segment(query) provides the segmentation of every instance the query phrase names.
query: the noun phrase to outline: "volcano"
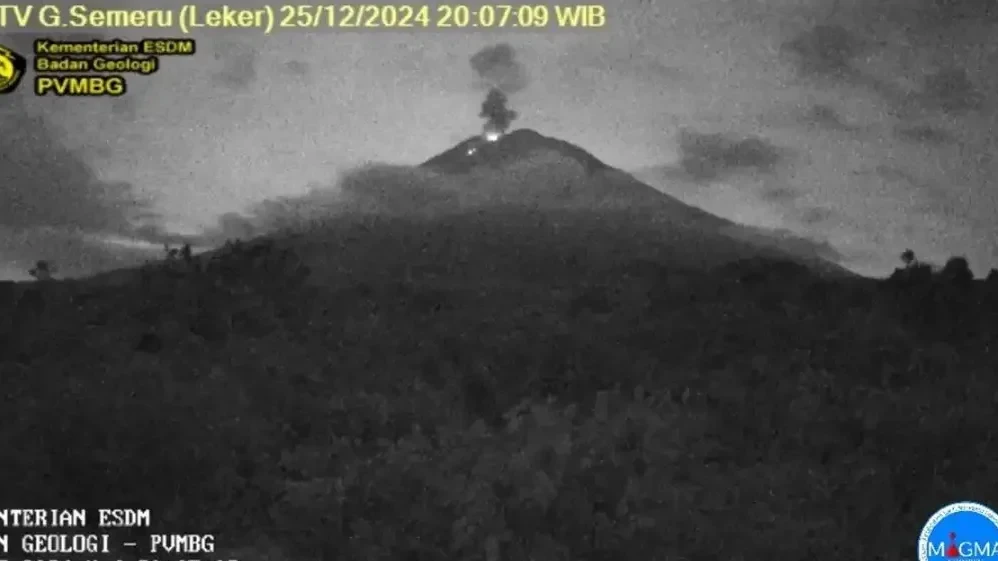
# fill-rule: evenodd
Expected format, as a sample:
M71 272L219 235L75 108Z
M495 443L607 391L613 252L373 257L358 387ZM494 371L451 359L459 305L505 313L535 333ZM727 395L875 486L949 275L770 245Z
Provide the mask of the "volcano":
M553 152L577 162L591 175L611 168L582 148L562 140L545 136L531 129L519 129L505 134L487 132L483 135L472 136L420 165L422 167L450 174L465 174L483 166L498 167L518 161L523 161L540 152Z
M786 230L774 230L738 224L687 204L602 161L586 150L567 141L547 136L530 129L519 129L507 134L473 136L424 162L422 168L457 177L493 171L496 177L503 177L503 170L534 161L558 161L557 166L571 167L574 162L586 173L580 182L577 175L567 172L563 175L577 179L553 183L551 168L537 168L537 183L522 177L505 182L503 189L506 199L518 198L520 203L557 214L569 211L601 220L624 219L632 223L627 227L641 229L640 238L660 236L664 240L672 240L674 255L683 255L684 264L698 266L719 266L744 259L758 258L795 261L817 272L854 276L838 264L840 256L830 245L798 236Z
M742 496L720 512L722 522L758 517L757 502L782 510L814 498L811 487L786 476L788 466L805 466L811 479L838 488L857 483L839 460L883 466L882 447L894 446L890 461L900 465L924 461L924 442L950 442L992 430L998 356L987 347L998 339L998 296L984 283L818 279L810 271L833 263L682 203L609 166L587 176L576 162L594 164L584 150L521 131L480 146L459 146L432 160L457 176L399 165L361 171L329 190L263 204L275 217L271 234L232 242L210 253L153 263L112 279L0 284L0 378L3 382L2 435L19 450L0 463L0 494L8 504L75 505L142 504L192 525L219 527L233 539L218 555L253 557L261 547L283 560L335 549L344 558L437 559L437 545L464 559L477 551L451 539L454 516L439 508L419 517L379 516L369 506L407 513L414 503L400 487L415 486L425 501L450 500L455 477L513 507L536 488L532 474L548 461L530 448L539 430L559 444L553 459L574 458L552 504L573 527L589 521L569 510L589 497L621 495L636 477L650 500L628 501L628 516L671 524L669 532L637 532L640 547L656 553L675 549L675 535L696 535L721 545L716 555L800 558L828 549L832 540L789 517L775 517L764 534L736 532L663 512L662 503L692 507L694 494L673 492L675 457L690 481L709 481ZM532 540L545 547L537 557L592 558L593 547L549 517L533 516L531 525L509 524L512 546ZM365 531L329 532L327 495L336 492L339 512L372 514L357 518ZM939 485L984 488L994 477L939 470ZM988 439L976 450L951 449L964 464L998 454L998 440ZM882 494L841 493L841 508L865 512ZM632 559L633 545L603 539L601 559ZM952 408L938 407L940 395L966 395L966 414L955 424ZM454 166L469 156L510 158L505 168ZM233 507L233 489L253 487L236 499L244 514L227 525L216 513ZM864 425L865 445L856 447L856 423L835 420L882 418L887 403L892 418ZM848 516L836 538L865 533L867 520ZM418 556L411 535L443 536ZM901 534L907 522L879 526L890 536ZM534 156L540 145L565 157ZM534 550L513 549L505 557L525 558ZM491 466L521 466L503 476Z

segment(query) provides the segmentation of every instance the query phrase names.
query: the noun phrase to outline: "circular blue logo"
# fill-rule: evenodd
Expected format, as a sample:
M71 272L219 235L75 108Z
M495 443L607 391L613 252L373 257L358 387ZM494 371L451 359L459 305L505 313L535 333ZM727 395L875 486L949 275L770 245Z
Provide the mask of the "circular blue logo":
M923 528L918 543L918 551L919 561L998 561L998 513L983 505L971 502L952 503L941 509L930 518Z

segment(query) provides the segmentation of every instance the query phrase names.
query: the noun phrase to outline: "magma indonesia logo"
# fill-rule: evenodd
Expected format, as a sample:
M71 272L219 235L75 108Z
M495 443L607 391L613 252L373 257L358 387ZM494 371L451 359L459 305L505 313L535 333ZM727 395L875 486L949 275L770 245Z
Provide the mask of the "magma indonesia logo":
M962 502L949 505L941 509L930 518L922 530L918 545L919 561L998 561L998 513L978 503Z

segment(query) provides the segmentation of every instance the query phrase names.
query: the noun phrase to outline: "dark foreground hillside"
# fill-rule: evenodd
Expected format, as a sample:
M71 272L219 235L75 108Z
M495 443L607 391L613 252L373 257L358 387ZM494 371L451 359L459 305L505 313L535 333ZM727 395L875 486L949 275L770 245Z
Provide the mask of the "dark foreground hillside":
M526 214L519 225L507 214L483 211L444 218L344 219L320 232L235 245L200 261L167 263L112 287L84 281L7 286L1 377L0 435L8 453L0 464L2 506L152 508L155 532L215 532L219 559L462 559L909 559L921 525L940 505L957 500L995 501L998 447L994 434L998 362L994 350L996 297L981 282L923 279L915 283L819 278L792 261L735 260L710 270L686 267L613 228L594 228L584 213L558 227Z

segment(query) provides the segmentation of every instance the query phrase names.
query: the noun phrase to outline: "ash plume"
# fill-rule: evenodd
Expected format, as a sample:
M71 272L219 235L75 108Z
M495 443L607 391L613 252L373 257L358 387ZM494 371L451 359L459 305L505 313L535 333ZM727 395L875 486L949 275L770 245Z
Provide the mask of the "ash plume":
M483 48L473 55L470 60L471 65L478 77L482 86L489 89L497 89L507 94L516 93L526 88L529 80L524 66L517 60L515 51L511 45L504 43Z
M480 117L487 119L485 130L504 133L519 114L508 108L508 95L521 91L527 87L529 80L524 66L517 60L515 51L511 45L505 43L484 47L471 57L470 63L477 76L479 86L487 89L486 98L483 102Z
M517 112L508 108L506 95L499 89L494 88L489 90L485 100L483 101L481 111L479 116L487 120L485 127L485 131L495 131L501 133L505 133L509 128L511 124L518 116Z

